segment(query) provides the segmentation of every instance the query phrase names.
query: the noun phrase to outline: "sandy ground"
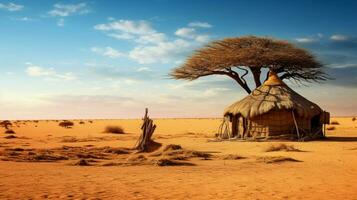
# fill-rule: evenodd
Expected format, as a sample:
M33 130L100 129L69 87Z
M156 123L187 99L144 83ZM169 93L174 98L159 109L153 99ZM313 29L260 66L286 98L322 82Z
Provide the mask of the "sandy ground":
M323 141L303 142L239 142L235 141L211 142L220 123L220 119L160 119L154 120L158 127L154 135L155 140L164 146L153 153L141 154L126 153L127 148L133 147L140 133L141 120L95 120L91 123L87 120L83 120L84 124L79 124L80 120L74 120L75 126L70 129L59 127L57 121L26 121L12 122L16 138L6 139L5 129L0 127L0 199L163 199L357 199L357 121L352 121L352 117L335 118L331 121L338 121L340 125L330 125L336 128L327 132L328 139ZM157 160L165 156L172 158L183 158L177 162L191 164L188 166L157 166ZM169 144L179 144L183 149L178 157L167 156L162 148ZM107 125L121 125L125 130L126 134L119 135L102 132ZM277 151L267 152L267 148L284 144L290 147L294 147L293 151ZM88 161L92 166L81 166L75 165L80 159ZM209 157L202 156L195 151L209 155Z

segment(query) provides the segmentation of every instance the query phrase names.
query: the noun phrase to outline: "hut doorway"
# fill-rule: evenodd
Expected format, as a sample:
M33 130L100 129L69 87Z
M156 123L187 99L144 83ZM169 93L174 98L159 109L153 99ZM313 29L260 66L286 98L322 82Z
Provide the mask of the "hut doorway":
M311 118L311 130L313 131L319 128L320 126L320 115L315 115L315 116Z

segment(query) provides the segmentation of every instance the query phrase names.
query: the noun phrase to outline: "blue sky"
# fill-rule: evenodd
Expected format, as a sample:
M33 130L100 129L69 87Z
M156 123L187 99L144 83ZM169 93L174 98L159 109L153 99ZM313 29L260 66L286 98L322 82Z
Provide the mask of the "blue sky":
M246 35L266 36L287 40L309 50L328 67L327 71L336 79L322 84L308 84L304 87L288 83L300 93L335 115L355 115L357 111L357 24L356 1L217 1L213 0L199 1L148 0L142 1L14 1L0 0L0 72L3 76L0 80L0 119L91 118L137 118L141 116L144 108L149 107L154 117L220 117L225 107L246 95L233 81L223 77L207 77L191 82L170 80L166 74L173 68L180 65L194 50L213 40Z

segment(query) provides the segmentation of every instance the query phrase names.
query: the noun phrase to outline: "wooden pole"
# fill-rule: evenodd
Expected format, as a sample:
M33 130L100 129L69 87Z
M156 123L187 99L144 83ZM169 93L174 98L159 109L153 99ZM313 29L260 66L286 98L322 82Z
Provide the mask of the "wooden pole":
M300 135L298 125L295 118L294 112L292 109L292 115L294 122L296 130L296 131L298 138L299 139L300 139Z

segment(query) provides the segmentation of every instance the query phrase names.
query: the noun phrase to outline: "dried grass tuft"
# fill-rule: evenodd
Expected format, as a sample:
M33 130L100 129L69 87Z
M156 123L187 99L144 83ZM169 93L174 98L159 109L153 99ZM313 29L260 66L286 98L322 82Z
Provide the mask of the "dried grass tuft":
M124 129L122 127L118 126L106 126L104 132L106 133L121 134L125 134Z
M257 158L257 161L260 162L268 163L269 164L274 163L291 162L303 162L301 161L290 157L278 156L267 156L265 157L261 157Z
M329 124L334 125L339 125L341 124L337 121L333 121Z
M294 152L300 152L302 151L296 148L292 145L280 144L276 144L278 145L272 144L274 145L268 146L265 150L265 152L281 151L285 151L289 152L293 151Z
M16 132L11 129L7 129L5 132L5 134L16 134L14 133Z
M329 127L325 128L328 130L335 130L337 128L335 126L331 126Z

